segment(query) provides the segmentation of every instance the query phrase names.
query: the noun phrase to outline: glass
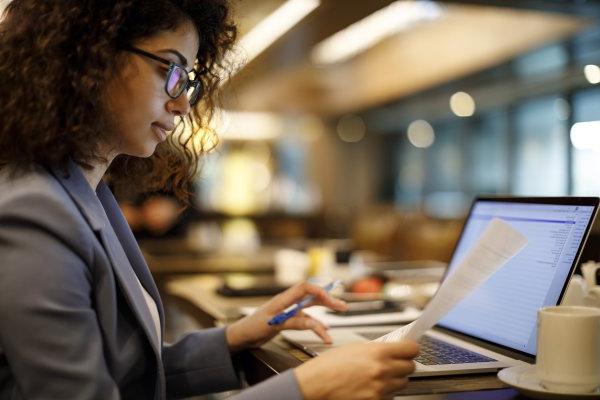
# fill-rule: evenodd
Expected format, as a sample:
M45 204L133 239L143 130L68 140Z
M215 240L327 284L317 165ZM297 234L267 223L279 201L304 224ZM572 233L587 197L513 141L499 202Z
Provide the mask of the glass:
M426 214L436 218L458 218L465 215L471 199L464 194L464 174L462 170L466 169L464 155L464 137L467 133L464 120L447 120L433 125L435 132L435 140L433 144L427 151L425 186L425 195L423 201L423 208Z
M189 72L181 65L135 47L129 46L126 50L159 62L169 66L165 83L165 91L170 98L176 99L185 92L189 102L193 106L202 97L204 89L202 81L198 78L199 74L194 70ZM190 73L195 76L190 79Z
M573 156L573 194L580 196L594 196L600 193L600 181L597 177L597 172L600 167L600 163L599 150L592 148L576 148L571 144L571 149ZM598 111L598 106L600 99L600 89L595 87L590 89L580 91L573 96L573 122L583 122L600 120L600 114Z
M600 47L597 45L600 40L600 25L594 25L573 38L573 57L574 65L580 65L582 69L584 64L596 64L600 58Z
M517 107L515 113L515 131L513 183L513 194L522 195L555 196L567 195L568 190L568 156L567 126L560 113L556 113L555 102L560 97L552 96L546 96L527 101Z
M445 121L433 125L435 132L435 140L432 146L427 149L426 174L424 182L426 193L442 191L453 191L462 189L463 175L463 157L462 136L465 129L462 121L453 121Z
M463 166L463 171L470 194L490 194L507 193L509 189L509 159L508 114L502 110L493 110L480 114L479 118L472 121L471 129L465 144L466 154L463 155L467 164Z
M529 78L551 73L563 71L568 66L569 58L569 54L564 44L554 44L528 53L516 59L513 64L517 75L522 78Z
M413 208L416 210L423 199L423 193L425 184L426 166L426 153L421 149L417 148L409 143L407 139L403 139L398 145L396 156L397 174L394 190L394 196L395 204L401 206L405 209L409 209Z

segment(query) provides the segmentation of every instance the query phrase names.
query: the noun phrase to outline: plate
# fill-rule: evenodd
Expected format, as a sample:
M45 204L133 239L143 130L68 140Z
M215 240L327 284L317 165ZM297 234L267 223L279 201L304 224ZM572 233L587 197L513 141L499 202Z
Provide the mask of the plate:
M504 369L498 372L498 378L503 382L513 387L523 394L532 398L539 399L600 399L600 389L590 393L560 393L552 392L543 387L536 373L535 365L517 366Z

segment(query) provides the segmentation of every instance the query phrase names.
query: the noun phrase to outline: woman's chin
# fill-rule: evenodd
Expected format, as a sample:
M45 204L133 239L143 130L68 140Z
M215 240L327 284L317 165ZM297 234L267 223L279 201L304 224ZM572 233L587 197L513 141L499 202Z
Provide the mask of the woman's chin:
M157 146L157 144L153 144L150 148L146 149L147 150L144 156L142 157L146 158L151 156L155 153Z
M136 149L125 153L127 154L127 155L140 158L147 158L152 156L155 152L157 145L157 143L153 143L151 144L147 144L145 147Z

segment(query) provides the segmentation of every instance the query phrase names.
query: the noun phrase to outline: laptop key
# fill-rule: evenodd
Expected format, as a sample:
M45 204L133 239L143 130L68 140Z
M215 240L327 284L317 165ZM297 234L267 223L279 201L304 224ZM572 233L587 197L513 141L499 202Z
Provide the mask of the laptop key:
M490 362L495 360L443 341L426 336L423 336L419 341L421 348L420 354L414 360L424 365L460 364L467 363ZM390 332L386 332L361 332L360 335L370 340L376 339Z
M476 353L440 340L425 336L424 336L418 341L421 345L421 352L414 360L424 365L460 364L467 363L472 363L496 361L496 360Z

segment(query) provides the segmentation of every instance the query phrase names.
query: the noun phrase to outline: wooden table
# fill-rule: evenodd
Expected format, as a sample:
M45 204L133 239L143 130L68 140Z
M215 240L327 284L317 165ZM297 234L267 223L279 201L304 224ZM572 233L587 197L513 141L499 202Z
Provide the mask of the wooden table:
M239 272L243 273L264 274L272 274L274 270L274 257L277 247L262 246L258 252L248 255L242 254L236 255L212 253L205 253L192 249L183 239L172 239L150 240L146 239L139 243L151 271L155 276L202 273L218 274Z
M240 316L238 308L242 306L258 306L268 299L264 297L230 298L218 295L215 291L222 281L216 276L196 276L185 276L169 279L165 285L166 292L204 325L211 324L215 326L230 322ZM498 380L495 374L482 374L436 378L412 378L407 387L396 398L406 400L467 399L491 399L495 400L516 399L524 399L516 391L507 388L505 384ZM311 358L307 354L291 346L280 337L275 339L259 348L244 352L241 357L246 380L250 384L256 384L276 374L299 365Z
M164 287L166 295L175 300L181 305L195 318L202 321L208 321L211 326L229 323L241 317L239 308L244 306L255 307L265 302L269 297L228 297L222 296L216 293L217 288L223 283L221 277L214 275L183 275L181 276L168 278L165 282Z

